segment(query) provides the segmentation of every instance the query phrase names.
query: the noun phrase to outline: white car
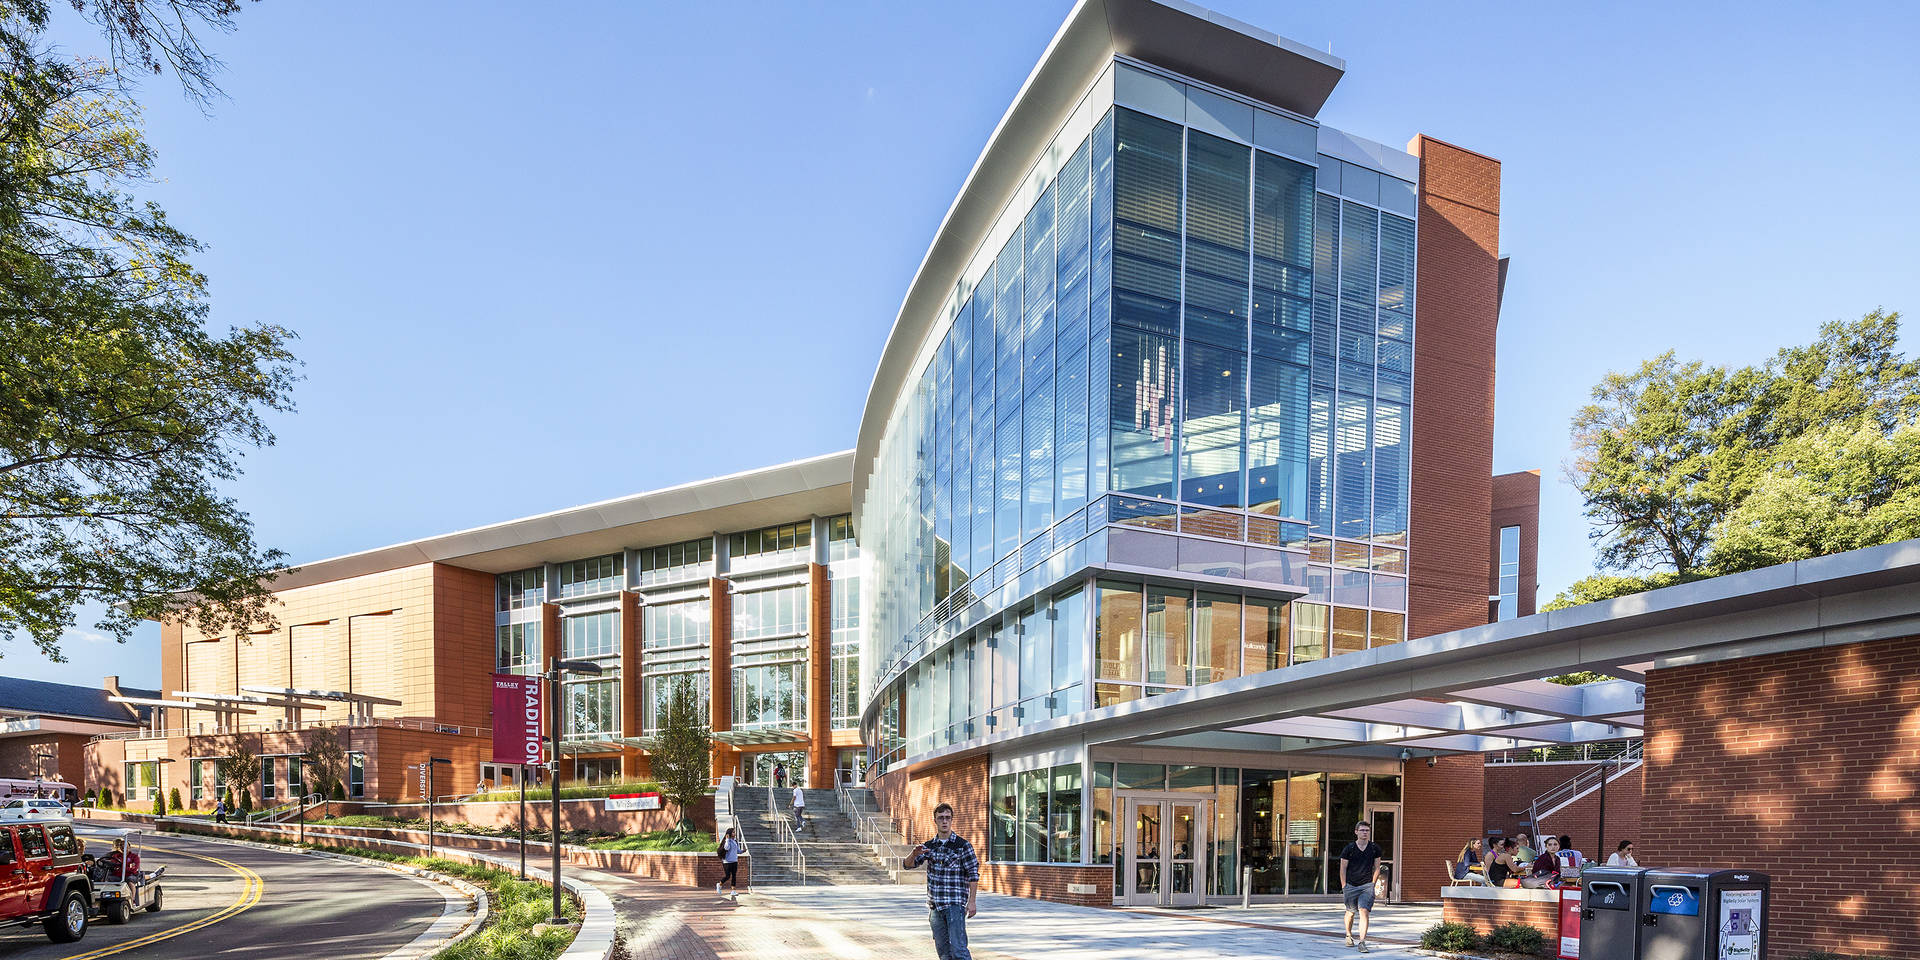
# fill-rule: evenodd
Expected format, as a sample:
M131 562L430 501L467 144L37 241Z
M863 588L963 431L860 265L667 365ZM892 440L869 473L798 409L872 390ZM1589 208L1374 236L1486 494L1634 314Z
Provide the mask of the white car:
M57 799L17 798L0 805L0 820L17 820L47 818L71 819L71 815L65 805Z

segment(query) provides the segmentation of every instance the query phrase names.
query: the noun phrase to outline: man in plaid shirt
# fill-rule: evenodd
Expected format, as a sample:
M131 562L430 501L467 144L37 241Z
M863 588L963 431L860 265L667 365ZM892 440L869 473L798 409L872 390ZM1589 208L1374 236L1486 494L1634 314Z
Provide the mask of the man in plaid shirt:
M955 812L949 803L942 802L934 808L934 817L938 833L934 839L919 844L902 862L903 869L915 869L923 863L927 864L927 887L930 924L939 960L971 960L965 929L966 920L976 915L979 862L971 843L951 830Z

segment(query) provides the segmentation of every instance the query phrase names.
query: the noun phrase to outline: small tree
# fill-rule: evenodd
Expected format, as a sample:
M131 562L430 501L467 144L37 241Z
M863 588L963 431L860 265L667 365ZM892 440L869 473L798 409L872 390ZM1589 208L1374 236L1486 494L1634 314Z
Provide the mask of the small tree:
M167 812L165 795L156 790L153 797L152 804L152 813L156 816L164 816Z
M112 806L112 795L110 790L103 786L98 789L96 797L96 806L104 808Z
M235 798L231 787L224 787L222 798L228 810L235 810Z
M184 809L181 795L179 789L176 787L170 790L168 801L170 812L177 812Z
M658 734L658 747L652 758L652 769L666 800L678 808L680 817L675 829L675 845L690 843L693 824L689 811L707 794L712 746L711 735L701 717L692 680L682 675L674 684Z
M242 796L246 798L248 791L243 787L259 775L260 765L257 757L251 750L246 739L238 735L232 735L222 744L223 755L215 761L216 778L222 783L226 784L230 797L233 784L243 785ZM248 798L247 809L252 807Z
M347 763L346 753L336 733L326 728L312 732L308 740L306 762L311 775L311 789L323 795L330 795L337 791Z
M332 788L331 797L334 801L344 801L347 799L344 785L338 781L335 781Z
M243 814L250 813L254 807L249 788L243 786L240 795L240 800L239 809Z

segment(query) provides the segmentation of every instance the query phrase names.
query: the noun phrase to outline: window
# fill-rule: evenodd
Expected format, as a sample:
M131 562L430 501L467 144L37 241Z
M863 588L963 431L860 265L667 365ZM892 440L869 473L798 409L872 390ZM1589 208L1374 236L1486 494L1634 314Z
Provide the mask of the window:
M859 555L851 514L832 517L827 520L829 551L828 560L833 561L853 558Z
M16 827L22 854L25 859L44 859L50 857L50 846L45 831L39 826L23 826Z
M831 666L830 689L832 726L836 729L850 729L857 726L859 715L860 674L859 665L861 643L860 620L860 578L849 576L830 580L831 614Z
M652 584L710 576L712 572L713 540L710 537L637 551L638 583L643 586Z
M1081 831L1082 791L1084 776L1082 765L1076 763L992 776L989 785L990 797L988 859L999 862L1034 862L1077 863L1082 859Z
M566 617L562 620L562 658L575 659L618 656L619 651L618 611L605 611Z
M501 624L496 627L496 672L521 675L534 675L540 673L543 656L541 636L541 623L536 622Z
M348 754L348 778L349 782L348 793L351 798L360 798L365 796L365 781L366 759L364 754L356 752Z
M619 590L624 586L623 567L623 557L620 553L559 565L557 576L558 597L566 598L608 593Z
M734 534L729 537L729 553L730 567L736 570L755 569L805 561L809 555L812 527L811 520Z
M288 757L287 764L289 795L295 799L305 795L304 783L304 771L305 763L303 757Z
M684 601L650 604L642 610L643 649L652 650L708 646L711 642L711 603L706 598Z
M567 682L564 686L567 708L563 739L576 740L593 740L617 738L622 734L619 714L618 679L593 679Z
M804 728L806 721L806 664L802 662L789 662L740 667L733 669L733 699L732 726L736 729L760 727Z
M807 633L807 588L804 583L769 589L739 593L733 597L732 637L735 642L770 637Z
M1497 601L1497 620L1507 620L1517 616L1517 609L1520 539L1520 526L1504 526L1500 529Z
M204 796L203 769L203 761L196 759L188 761L190 790L189 807L197 808L202 805Z
M545 568L533 568L525 570L497 576L498 610L503 612L538 607L545 599Z
M274 757L261 757L261 785L260 796L263 804L269 804L276 798L277 786L277 773L278 759Z
M579 758L574 761L574 771L573 782L583 784L608 783L617 782L621 775L621 762L619 758L605 757L607 758Z
M642 692L644 712L643 727L649 731L658 731L663 725L669 709L670 699L683 681L690 682L695 701L695 721L702 727L707 727L711 719L710 665L704 661L672 664L667 668L656 668L650 664L642 682Z

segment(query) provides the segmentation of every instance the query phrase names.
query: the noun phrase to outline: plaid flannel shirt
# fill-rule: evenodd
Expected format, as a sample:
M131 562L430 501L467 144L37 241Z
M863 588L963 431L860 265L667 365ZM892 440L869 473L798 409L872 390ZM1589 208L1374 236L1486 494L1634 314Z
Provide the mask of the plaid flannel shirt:
M927 867L927 895L929 907L964 905L968 902L968 885L979 881L979 862L972 846L966 839L955 833L943 840L936 837L924 842L929 851L915 863L916 867L924 863Z

